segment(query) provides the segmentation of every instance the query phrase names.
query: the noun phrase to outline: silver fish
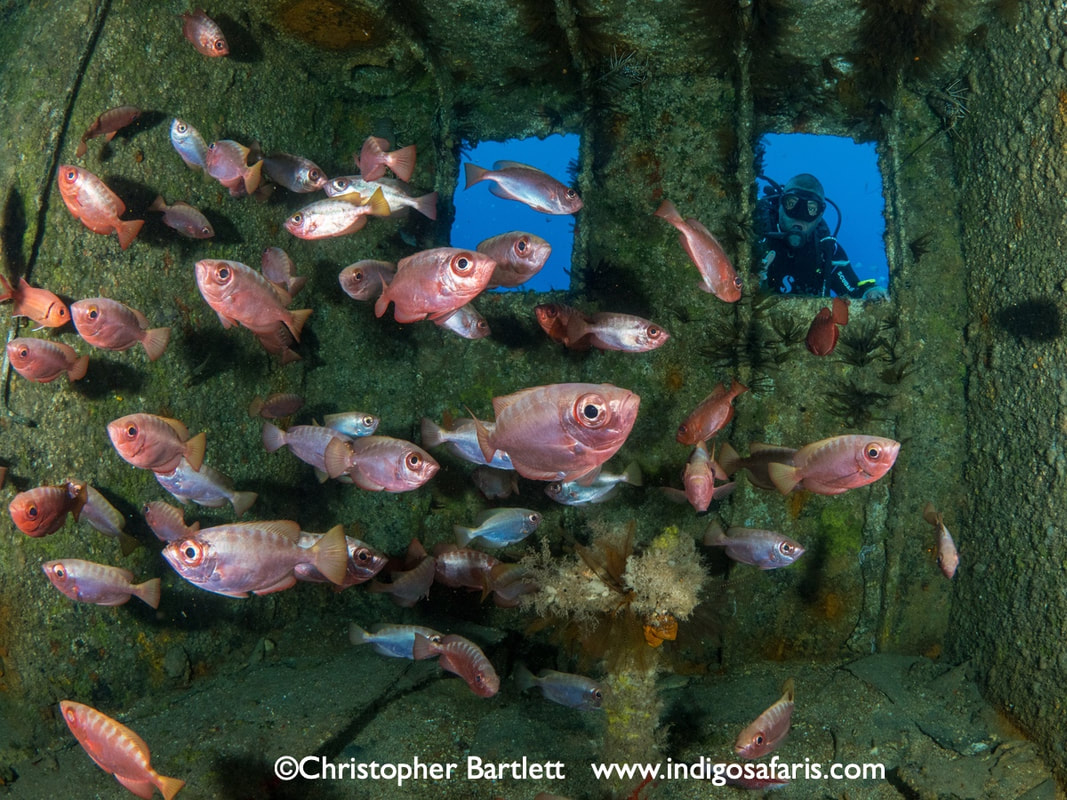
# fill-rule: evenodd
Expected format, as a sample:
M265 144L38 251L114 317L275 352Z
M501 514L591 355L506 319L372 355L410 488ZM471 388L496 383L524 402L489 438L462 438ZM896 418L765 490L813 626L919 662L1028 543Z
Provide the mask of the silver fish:
M77 559L64 559L45 562L42 566L42 570L56 588L72 600L107 606L114 606L126 603L134 595L153 608L157 608L160 600L160 578L154 578L140 584L133 584L133 574L125 569Z
M604 691L601 685L595 681L584 676L547 669L541 670L536 677L521 662L515 669L515 680L520 692L535 687L540 689L545 698L562 705L583 710L601 709L604 699Z
M542 515L538 512L523 508L506 508L485 511L476 517L473 527L454 525L453 529L457 543L462 548L467 547L472 540L479 539L484 547L503 547L523 540L537 529L542 520Z
M349 638L353 645L370 644L377 653L384 656L398 658L413 659L413 647L416 635L420 635L439 644L444 635L426 626L394 624L378 624L371 626L370 633L354 623L350 623Z
M806 550L798 543L779 533L766 530L733 527L724 533L720 524L715 520L705 533L704 545L723 547L730 558L738 562L756 566L763 570L768 570L789 566L802 556Z
M170 472L154 472L159 484L183 504L193 502L204 507L217 508L228 502L233 506L234 513L239 516L249 509L257 498L257 493L236 491L232 480L227 476L215 470L205 463L200 465L200 471L193 470L186 459L182 458L175 469Z
M355 193L365 198L369 198L380 188L393 214L404 208L412 208L431 220L436 220L438 196L437 191L417 197L411 195L407 190L407 185L400 181L383 177L375 181L364 180L360 175L343 176L329 180L323 188L328 197L339 197Z
M179 118L175 118L170 129L170 138L172 145L182 159L191 169L204 170L206 164L207 144L197 130Z
M643 479L640 467L637 462L632 462L622 474L615 474L600 472L589 485L584 486L577 480L550 483L545 489L545 493L556 502L571 506L579 506L602 503L608 500L623 483L638 486L642 485Z
M485 465L500 470L513 470L510 457L504 451L497 451L491 460L487 462L478 444L475 420L467 418L458 418L444 423L448 427L439 426L431 420L424 417L421 422L421 439L424 446L431 449L445 443L453 454L464 460L477 465ZM493 423L482 423L491 433L494 427Z

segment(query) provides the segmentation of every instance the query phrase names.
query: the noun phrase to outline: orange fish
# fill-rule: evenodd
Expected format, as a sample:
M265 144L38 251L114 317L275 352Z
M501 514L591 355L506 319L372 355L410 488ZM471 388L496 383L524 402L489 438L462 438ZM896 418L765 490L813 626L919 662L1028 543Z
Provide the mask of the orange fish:
M687 418L678 428L676 438L678 442L687 445L695 445L699 442L708 440L729 423L734 414L733 400L749 389L733 378L729 390L720 382L712 392Z
M84 340L95 347L113 351L124 351L140 343L151 361L158 359L163 353L169 341L170 327L150 328L148 321L142 313L117 301L99 297L77 301L71 305L71 311L75 327Z
M73 348L63 343L42 339L20 337L11 340L7 345L7 354L12 367L23 377L33 382L49 383L65 373L70 381L78 380L84 377L87 371L89 360L87 355L79 357Z
M77 158L85 155L87 149L86 140L100 136L105 136L105 141L110 142L119 130L131 124L141 116L141 110L133 106L120 106L106 111L99 115L82 136L80 143L75 154Z
M134 466L159 472L168 473L176 469L184 457L195 472L199 470L204 457L206 436L203 432L191 438L185 425L177 420L144 413L136 413L111 421L107 426L109 436L116 450L123 459Z
M383 176L387 166L402 181L406 182L410 180L415 167L416 153L416 146L412 145L392 151L388 151L389 143L387 139L371 136L366 139L356 160L363 180L368 181L375 181Z
M139 797L149 800L153 795L154 788L158 788L166 800L171 800L185 784L183 780L163 776L153 769L150 763L150 753L146 744L135 732L93 708L73 701L65 700L59 704L64 721L81 746L97 765L106 772L113 775L126 788Z
M782 697L762 713L740 733L734 747L735 753L744 759L757 759L776 749L784 740L790 729L795 697L794 680L790 677L784 684Z
M665 199L654 215L665 220L680 232L680 240L684 249L700 273L702 282L699 288L704 291L713 294L725 302L737 302L741 296L742 281L718 240L704 225L694 218L683 219L671 201Z
M71 165L61 165L58 174L58 186L63 200L71 214L93 232L107 234L113 231L117 234L121 248L125 251L144 225L144 220L125 221L119 218L126 210L124 203L95 175L86 170Z
M805 340L807 349L813 354L819 356L829 355L834 349L839 337L838 327L847 324L849 313L847 300L840 297L834 297L832 303L832 309L824 307L818 312L810 326Z
M205 14L204 9L197 9L191 12L185 12L180 15L183 26L183 34L193 45L198 52L209 57L221 57L229 54L228 44L223 33L217 23Z
M18 287L13 287L4 276L0 274L0 301L13 300L13 315L28 317L43 327L56 328L66 324L70 318L68 309L60 298L48 290L31 286L20 276Z
M19 530L31 537L40 538L54 533L64 526L68 512L77 520L87 500L86 484L69 481L61 486L39 486L16 495L9 505L9 512L14 523Z

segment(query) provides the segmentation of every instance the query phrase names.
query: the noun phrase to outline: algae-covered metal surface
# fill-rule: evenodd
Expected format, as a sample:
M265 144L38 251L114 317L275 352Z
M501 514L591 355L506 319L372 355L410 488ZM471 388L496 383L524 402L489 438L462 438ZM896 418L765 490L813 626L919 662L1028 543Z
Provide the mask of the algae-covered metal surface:
M1063 712L1052 698L1064 647L1020 605L1029 573L1048 598L1062 596L1062 576L1036 563L1056 538L991 559L986 541L1016 494L988 484L1014 461L991 444L1005 394L973 376L1051 371L1054 343L996 333L1029 315L1027 283L1014 282L1008 311L994 249L1008 237L1033 247L1050 195L1024 193L987 238L971 237L1002 180L1032 181L1030 170L977 171L982 119L998 114L990 86L974 77L979 43L1012 48L1012 21L1041 15L1003 3L845 3L419 2L415 0L235 0L206 8L230 42L228 57L205 58L182 36L181 4L71 1L1 7L3 270L72 301L101 295L124 302L172 333L163 357L92 349L70 327L42 331L0 306L9 334L58 340L91 357L85 379L36 384L6 370L0 433L5 505L20 491L77 478L102 491L142 546L129 556L83 521L36 540L4 522L0 560L0 785L25 798L91 783L93 792L124 792L86 758L57 713L60 699L81 701L131 726L150 744L156 769L187 781L182 796L522 797L546 791L574 797L706 797L706 784L687 780L594 779L590 762L734 761L733 738L797 676L794 732L780 752L790 762L881 762L887 775L847 784L849 797L957 794L1057 796L1040 756L974 692L978 685L1064 770L1052 733ZM433 549L489 506L524 505L544 516L537 535L502 552L537 575L540 592L500 609L483 592L437 586L410 610L363 584L340 591L312 583L242 600L205 592L177 576L143 517L144 503L172 499L149 472L126 464L108 439L107 422L139 411L177 419L207 439L205 462L259 498L241 520L294 520L307 532L338 526L394 559L397 570L413 537ZM518 498L487 502L469 478L472 466L437 448L441 471L415 492L372 492L317 476L284 448L267 454L250 401L280 391L305 398L291 425L358 408L382 419L377 433L419 443L422 418L493 417L493 397L557 382L613 383L641 396L638 420L608 471L638 465L644 479L602 504L570 509L547 498L544 483L520 478ZM474 302L493 334L469 341L427 321L403 325L342 293L337 273L362 258L394 261L448 241L463 143L561 132L583 136L571 180L581 195L569 293L482 294ZM832 356L811 355L803 340L823 298L772 298L758 293L751 250L758 135L770 130L830 133L877 142L885 196L891 299L855 303ZM369 134L418 150L412 191L439 194L436 221L411 212L374 220L352 235L309 242L288 234L284 220L321 194L241 197L181 161L168 136L177 116L205 137L306 156L331 176L355 173L354 157ZM766 491L738 472L736 490L703 515L671 498L691 450L675 441L675 429L718 382L742 381L734 420L719 437L747 456L754 442L791 447L855 432L902 442L896 465L883 479L839 495ZM289 307L312 309L290 364L269 355L245 328L225 328L198 291L193 264L208 257L258 265L265 247L284 248L307 283ZM272 771L276 757L314 755L342 762L564 762L569 778L284 783ZM348 624L415 623L475 640L503 679L497 696L482 699L434 663L385 658L348 643ZM566 350L542 332L533 309L545 302L640 315L668 330L670 341L649 353ZM163 581L158 611L135 600L116 608L73 602L50 586L39 565L53 558L85 558ZM146 225L129 247L88 229L62 203L55 177L61 163L97 174ZM674 228L653 214L665 199L715 232L742 275L743 299L730 305L703 291ZM701 542L711 522L782 531L807 549L790 568L766 571L735 563ZM591 675L607 687L603 709L583 713L520 690L511 676L519 664ZM199 207L216 231L212 240L182 239L148 208L157 196ZM953 582L937 570L934 531L921 514L928 501L941 510L963 553ZM105 109L135 104L143 115L112 140L88 139L85 157L74 156L82 134ZM941 724L923 706L925 688L962 698ZM204 528L235 520L230 505L183 509ZM1053 81L1038 106L1063 133ZM1041 437L1032 407L1018 400L1019 427ZM814 797L816 783L796 780L780 796ZM1054 258L1039 278L1055 296ZM1011 628L1029 655L1012 662ZM1044 674L1036 692L1023 691L1033 668ZM886 698L910 721L896 729ZM1019 135L1003 159L1023 159ZM968 187L962 218L957 181Z

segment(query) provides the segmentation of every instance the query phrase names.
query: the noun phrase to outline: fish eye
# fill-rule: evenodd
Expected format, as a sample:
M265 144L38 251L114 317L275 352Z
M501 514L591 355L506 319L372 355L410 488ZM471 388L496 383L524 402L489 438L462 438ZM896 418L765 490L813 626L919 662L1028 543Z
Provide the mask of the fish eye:
M18 353L19 357L24 359L29 357L29 347L23 346Z
M463 274L469 271L473 266L473 262L469 254L464 252L455 256L452 262L453 271L460 274Z
M475 682L479 685L484 684L484 676L480 673L476 673L474 677Z
M65 176L66 180L70 181L74 181L77 176L77 172L73 169L71 169L66 172Z
M661 329L653 325L648 327L646 333L650 339L655 339L660 337L662 333Z
M358 561L363 562L367 562L371 560L371 556L368 550L364 548L359 548L361 549L357 550L355 556Z
M58 317L65 317L67 313L67 311L65 307L59 307L61 308L57 309L56 313Z
M592 694L593 698L598 702L603 700L603 692L599 689L593 689Z
M313 181L317 181L323 177L321 172L316 169L311 169L308 174L309 179Z
M530 523L535 524L539 523L541 519L541 515L537 512L532 512L527 518Z
M865 454L869 460L876 460L880 457L881 451L881 447L875 443L869 443L865 449Z
M736 287L736 288L741 289L743 285L742 280L740 276L738 276L734 278L734 283Z
M795 549L793 545L789 543L782 543L780 546L780 551L785 555L792 555Z
M230 276L230 271L228 267L222 267L218 269L217 274L218 279L222 281L228 281Z
M127 427L125 432L128 438L133 439L137 437L138 433L138 427L132 424Z
M212 142L212 143L208 145L208 150L215 150L216 148L216 142Z
M178 547L178 551L187 565L197 567L203 559L204 554L202 545L195 540L190 539L182 542Z
M65 712L65 716L68 722L73 724L77 722L77 717L75 712L73 708L68 708Z
M354 271L351 275L353 281L361 282L366 278L362 270L357 270L359 271Z
M36 519L39 513L39 510L36 504L31 504L26 508L25 512L27 517L31 519Z
M96 320L99 316L99 309L95 306L90 306L87 313L87 317L91 320Z
M570 199L577 197L577 192L573 189L568 189L566 193L566 197Z
M175 129L179 134L183 134L187 132L188 126L184 122L180 121L176 121Z
M418 469L423 461L417 453L410 453L406 458L406 463L409 468L413 470Z
M363 417L362 422L364 426L369 427L374 424L374 418L369 415Z
M521 254L525 252L528 248L528 241L524 238L519 239L515 246L516 251Z
M580 396L577 400L574 407L574 415L581 426L589 428L598 428L607 423L609 415L605 401L599 394L590 393Z
M61 579L66 577L66 573L64 568L63 568L62 564L57 564L52 567L52 572L56 577Z
M201 234L207 236L211 234L211 230L207 227L205 226L200 229Z
M216 40L214 44L215 49L220 51L225 48L225 43L220 40Z
M298 226L302 224L303 220L303 215L300 213L295 213L290 219L290 221L293 225Z
M757 734L754 738L754 744L761 745L765 742L763 734Z

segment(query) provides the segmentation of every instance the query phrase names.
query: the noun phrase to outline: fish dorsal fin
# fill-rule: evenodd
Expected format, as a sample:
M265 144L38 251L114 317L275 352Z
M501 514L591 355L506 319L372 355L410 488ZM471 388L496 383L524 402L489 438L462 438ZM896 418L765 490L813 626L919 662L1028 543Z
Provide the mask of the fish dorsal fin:
M187 427L180 421L176 419L165 417L160 417L160 419L172 429L183 442L189 439L189 435Z
M299 523L289 520L276 520L256 523L249 523L249 526L257 528L265 532L280 536L290 541L295 544L299 542L301 533ZM241 524L233 523L234 528Z
M782 446L762 443L751 443L749 447L750 457L757 454L768 455L772 455L793 456L797 451L795 449Z
M782 702L786 702L791 704L794 703L795 697L795 686L794 679L791 677L786 680L783 686L783 695L781 699Z
M544 174L548 174L535 167L520 162L508 160L502 160L494 162L493 170L516 169L521 169Z

